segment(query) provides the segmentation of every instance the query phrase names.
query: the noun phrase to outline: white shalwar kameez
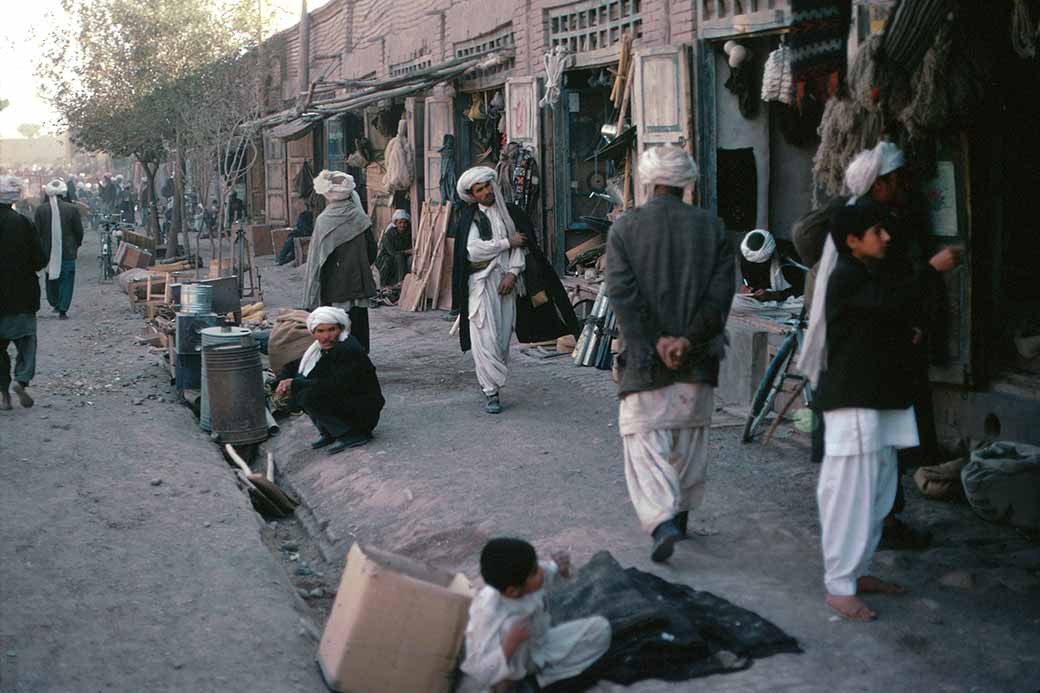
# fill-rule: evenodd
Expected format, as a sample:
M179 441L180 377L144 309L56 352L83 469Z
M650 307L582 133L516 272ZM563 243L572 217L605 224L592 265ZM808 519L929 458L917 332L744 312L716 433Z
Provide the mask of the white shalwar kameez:
M896 449L916 447L919 443L913 407L902 410L885 410L849 408L824 412L825 435L824 454L817 490L821 526L825 586L829 594L836 596L855 596L857 579L867 574L870 561L880 541L884 518L892 508L899 481Z
M708 435L714 406L714 388L708 384L675 383L662 388L630 393L622 398L619 405L619 427L623 440L626 479L630 497L643 529L650 533L659 525L683 511L694 510L703 502L706 480Z
M532 674L536 675L539 685L543 687L560 680L575 677L587 669L608 650L611 639L610 624L604 617L596 616L568 622L553 627L546 603L545 589L557 578L558 566L552 561L540 562L545 574L545 582L542 589L517 599L508 598L491 586L485 586L471 603L465 638L466 657L460 667L465 675L459 693L483 693L504 680L519 681ZM502 644L508 632L517 621L525 618L529 621L532 636L518 648L510 659L506 659Z
M508 371L509 344L515 327L516 307L516 296L524 291L522 276L526 261L525 252L522 248L510 248L507 230L497 207L480 205L479 209L488 217L492 232L491 240L481 240L476 221L471 225L467 245L469 260L472 264L490 263L469 276L469 318L471 343L477 378L485 395L496 395L506 382ZM506 273L513 273L517 278L513 291L505 296L498 294L499 285Z

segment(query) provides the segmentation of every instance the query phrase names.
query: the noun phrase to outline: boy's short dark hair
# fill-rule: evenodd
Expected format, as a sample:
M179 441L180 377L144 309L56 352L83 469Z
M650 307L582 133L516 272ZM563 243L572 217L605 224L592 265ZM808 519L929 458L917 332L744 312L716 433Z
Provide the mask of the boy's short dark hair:
M534 548L529 542L514 538L494 538L489 541L482 550L480 560L481 574L485 583L503 593L508 587L521 587L537 568L537 554Z
M879 204L868 199L860 201L855 204L838 208L832 218L830 230L831 236L839 253L848 253L849 249L846 240L848 235L852 235L859 239L863 238L867 230L878 224L883 224L890 219L890 214L886 208Z

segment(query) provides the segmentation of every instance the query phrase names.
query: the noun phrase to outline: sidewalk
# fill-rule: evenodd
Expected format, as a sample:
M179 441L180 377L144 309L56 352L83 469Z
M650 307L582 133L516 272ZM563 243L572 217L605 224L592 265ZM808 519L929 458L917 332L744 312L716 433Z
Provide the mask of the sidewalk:
M335 556L343 557L354 539L477 575L478 550L490 535L509 534L528 537L544 552L568 548L579 565L600 549L609 549L620 562L713 592L771 620L800 641L806 653L758 660L748 671L680 684L645 682L628 690L813 691L888 690L987 691L1036 690L1040 679L1040 550L1010 528L986 525L965 506L931 503L909 488L909 521L935 530L936 544L924 553L880 552L877 570L911 588L909 596L871 599L881 619L872 625L842 622L824 605L815 488L817 468L808 461L807 441L782 430L769 448L739 443L741 418L716 412L705 506L690 518L695 538L679 545L671 563L661 566L649 562L649 539L640 531L627 497L616 418L615 390L606 372L574 367L569 358L536 359L522 355L515 345L502 416L485 415L470 356L462 356L441 313L408 313L387 306L370 310L372 353L387 403L372 443L331 457L306 448L314 430L304 416L283 421L282 433L273 443L282 469L318 519ZM299 269L267 267L262 258L267 306L293 305L299 300ZM939 579L955 570L973 574L976 585L969 590L942 586Z
M313 660L317 645L305 634L286 573L261 541L257 517L215 447L197 427L188 408L174 404L176 396L154 358L131 340L144 327L140 317L131 313L117 284L97 284L96 234L88 231L77 269L77 287L68 321L59 322L45 303L39 314L38 373L30 392L38 399L35 408L0 412L0 686L1 692L162 691L324 691Z

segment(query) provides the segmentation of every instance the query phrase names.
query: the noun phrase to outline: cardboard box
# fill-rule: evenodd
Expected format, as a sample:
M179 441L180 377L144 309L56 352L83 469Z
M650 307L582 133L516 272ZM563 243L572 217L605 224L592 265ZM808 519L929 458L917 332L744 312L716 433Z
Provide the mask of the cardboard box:
M319 646L318 662L328 688L343 693L448 693L464 635L473 588L463 574L453 575L423 563L354 543L349 553L338 593Z
M290 234L294 229L293 227L281 227L279 228L272 228L270 231L271 240L273 251L271 254L277 255L288 238Z
M135 245L125 242L121 242L114 257L119 266L127 269L136 268L144 268L150 266L153 261L153 257L151 253Z
M252 245L254 256L267 256L275 254L279 246L274 246L272 242L271 232L272 226L265 224L262 225L251 225L247 226L247 234Z
M309 237L294 238L294 251L295 253L293 263L294 266L298 267L306 263L308 257L311 238Z

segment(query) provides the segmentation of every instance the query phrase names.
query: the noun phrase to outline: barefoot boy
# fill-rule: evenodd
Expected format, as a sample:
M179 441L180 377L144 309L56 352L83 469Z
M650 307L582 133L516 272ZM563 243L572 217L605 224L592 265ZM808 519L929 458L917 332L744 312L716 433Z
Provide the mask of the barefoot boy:
M597 616L564 623L553 627L546 605L545 589L557 576L570 577L570 561L566 554L557 554L552 561L539 562L533 545L520 539L496 538L488 542L481 553L481 574L486 585L472 602L466 634L466 657L461 667L466 676L460 691L508 691L513 683L535 674L540 686L578 676L604 654L609 647L611 636L610 626L605 618Z
M835 214L816 286L810 328L800 365L817 387L816 401L825 416L824 456L817 489L828 605L846 618L863 621L875 620L876 614L856 596L862 592L896 593L906 590L867 574L868 565L879 542L884 518L892 506L898 482L897 449L917 446L918 435L914 416L910 351L914 337L911 316L913 300L912 278L882 272L881 261L889 242L884 209L866 201L842 208Z

